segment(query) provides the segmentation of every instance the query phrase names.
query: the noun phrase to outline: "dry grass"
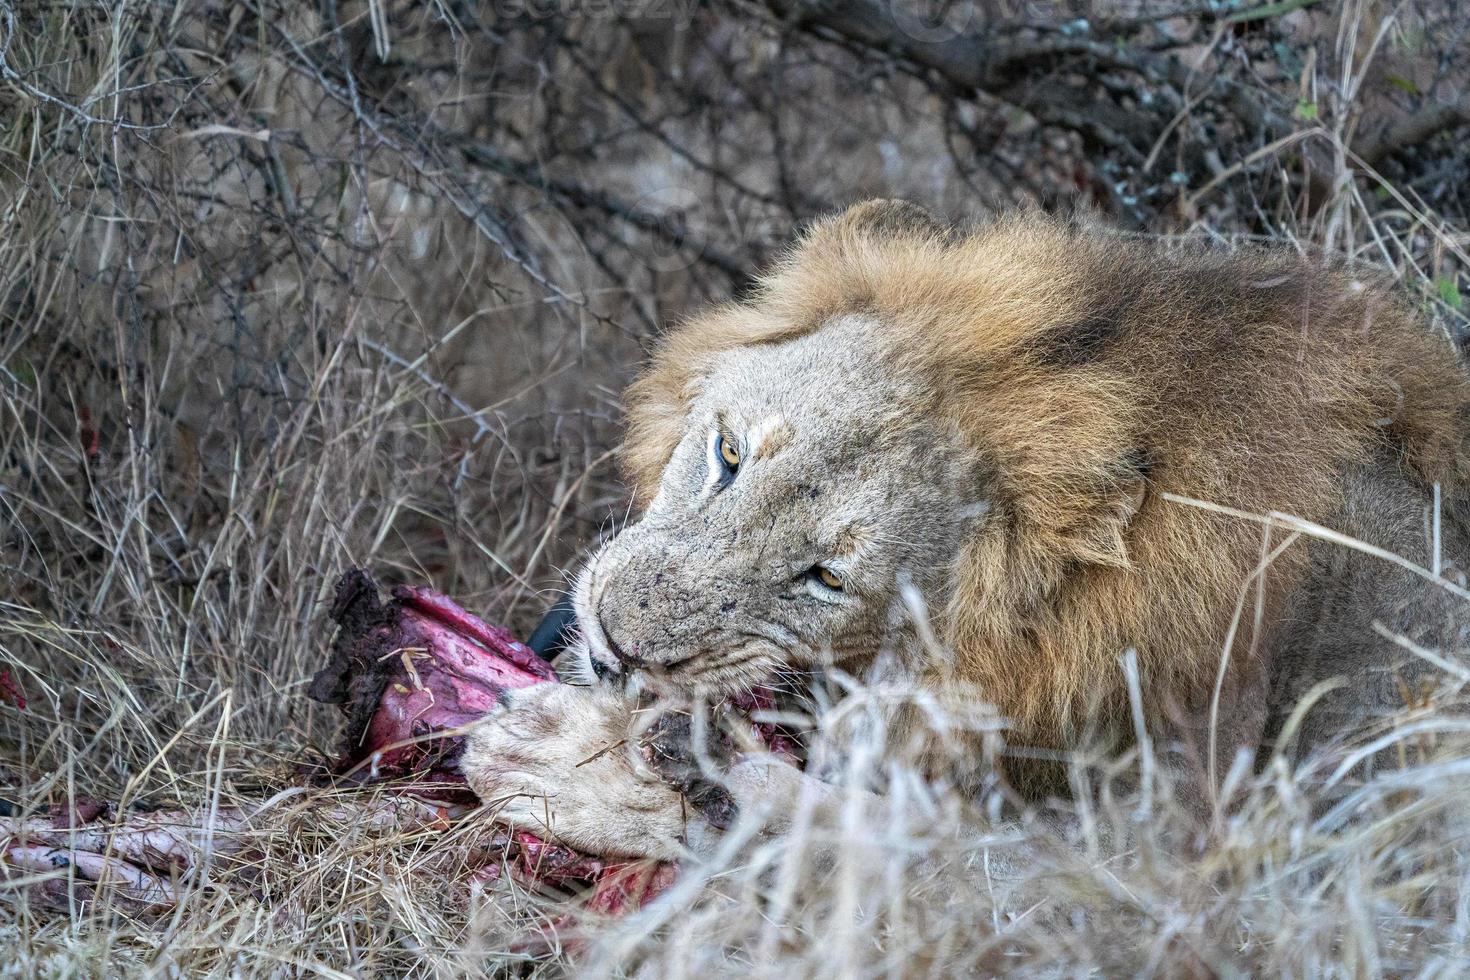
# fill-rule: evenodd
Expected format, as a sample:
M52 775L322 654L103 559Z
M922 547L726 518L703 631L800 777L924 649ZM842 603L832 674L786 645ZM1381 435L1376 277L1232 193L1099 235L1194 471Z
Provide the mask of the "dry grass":
M884 74L823 34L802 40L739 5L700 17L705 40L626 16L500 19L474 5L371 2L320 6L143 2L118 7L0 3L0 652L31 701L26 713L0 703L0 796L32 806L83 796L207 807L264 798L295 783L295 766L331 741L336 721L302 694L328 636L323 601L337 572L364 563L391 579L426 582L524 631L577 558L627 507L606 453L617 437L616 398L654 325L732 289L799 217L866 193L910 194L959 216L1020 199L1076 197L1078 160L1102 166L1090 138L1025 120L986 155L978 142L956 148L950 127L987 128L965 114L999 112L987 96L971 106L901 69ZM527 929L557 917L566 900L512 889L447 888L489 827L477 820L444 835L339 823L327 807L290 797L260 827L261 860L194 881L185 902L159 919L92 904L60 917L19 903L0 904L0 973L24 975L556 972L876 975L921 973L1454 975L1470 963L1470 763L1460 719L1425 712L1383 736L1404 745L1403 767L1362 786L1337 776L1331 762L1231 771L1228 810L1204 826L1173 805L1168 786L1138 779L1142 758L1073 760L1081 805L1000 821L988 798L966 805L882 758L880 725L845 746L854 782L881 772L894 788L892 813L849 808L781 840L733 838L709 865L689 869L668 899L622 921L585 921L573 947L520 950ZM1296 13L1284 37L1314 41L1312 71L1249 69L1260 98L1314 105L1287 143L1223 137L1167 207L1142 215L1147 230L1289 240L1390 267L1423 302L1427 322L1460 338L1470 232L1464 150L1446 130L1348 180L1358 108L1371 107L1385 61L1423 56L1438 84L1461 85L1470 62L1441 7L1351 3ZM1234 72L1254 35L1205 32L1198 42ZM1326 166L1331 199L1301 207L1305 168ZM855 717L895 692L857 685L841 710Z

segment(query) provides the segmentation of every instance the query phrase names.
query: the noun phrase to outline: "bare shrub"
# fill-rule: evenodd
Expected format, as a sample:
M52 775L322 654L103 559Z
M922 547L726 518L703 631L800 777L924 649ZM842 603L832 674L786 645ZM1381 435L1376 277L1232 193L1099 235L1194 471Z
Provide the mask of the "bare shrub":
M619 391L662 322L737 293L804 220L862 196L909 196L961 221L1015 205L1092 209L1141 233L1281 240L1390 267L1440 330L1463 337L1470 220L1465 136L1470 26L1455 3L1168 2L907 4L652 0L340 0L93 4L0 2L0 661L30 700L27 711L0 702L0 794L29 808L89 794L131 802L226 806L284 789L336 723L302 696L326 639L323 604L336 573L355 564L435 587L524 632L585 549L622 520L628 503L612 469ZM849 782L907 787L887 815L840 808L786 840L735 837L711 865L689 870L673 899L617 923L588 922L578 969L740 973L1450 973L1466 957L1465 764L1455 719L1422 717L1396 737L1433 750L1325 810L1310 805L1323 771L1235 772L1236 809L1199 828L1156 786L1142 814L1136 777L1087 805L1012 823L855 750ZM407 973L566 970L568 953L516 951L528 925L557 917L562 899L501 890L469 898L433 884L457 842L378 827L323 825L287 806L247 890L201 880L163 922L89 904L68 920L7 904L0 925L13 972ZM1110 785L1138 763L1076 758L1078 786Z

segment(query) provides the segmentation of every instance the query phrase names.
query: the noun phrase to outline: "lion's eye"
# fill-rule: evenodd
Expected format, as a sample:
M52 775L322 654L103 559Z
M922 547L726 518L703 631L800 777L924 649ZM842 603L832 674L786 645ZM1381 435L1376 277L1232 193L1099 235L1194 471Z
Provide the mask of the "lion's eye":
M829 568L821 565L813 566L812 573L821 584L830 589L837 591L841 591L843 587L843 582L840 576Z
M721 436L717 436L717 452L721 460L729 470L733 472L739 467L741 460L738 450Z

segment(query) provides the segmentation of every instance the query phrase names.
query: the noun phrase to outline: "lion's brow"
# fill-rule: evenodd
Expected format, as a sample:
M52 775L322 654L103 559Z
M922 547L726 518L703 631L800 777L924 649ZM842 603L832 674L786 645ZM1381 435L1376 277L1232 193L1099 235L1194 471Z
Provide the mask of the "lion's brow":
M791 426L785 418L777 413L763 419L748 429L745 436L746 453L753 459L768 458L790 443L794 434Z
M855 555L870 543L886 543L897 544L902 543L902 539L897 537L888 537L879 533L869 523L862 521L855 521L844 526L833 539L833 549L835 554L846 556Z

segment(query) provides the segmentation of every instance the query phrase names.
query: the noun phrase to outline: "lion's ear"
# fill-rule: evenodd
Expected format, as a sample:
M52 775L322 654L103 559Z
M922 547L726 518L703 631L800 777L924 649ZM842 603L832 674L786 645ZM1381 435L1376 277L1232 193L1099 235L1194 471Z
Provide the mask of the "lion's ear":
M946 228L930 211L916 204L900 199L873 199L853 205L832 220L833 228L847 233L875 237L916 237L929 238L942 237L947 234Z
M1059 541L1065 541L1070 560L1124 568L1131 567L1132 563L1128 545L1129 531L1147 500L1154 457L1142 450L1133 450L1125 454L1095 480L1096 485L1084 491L1073 494L1072 518L1064 527L1053 530Z

